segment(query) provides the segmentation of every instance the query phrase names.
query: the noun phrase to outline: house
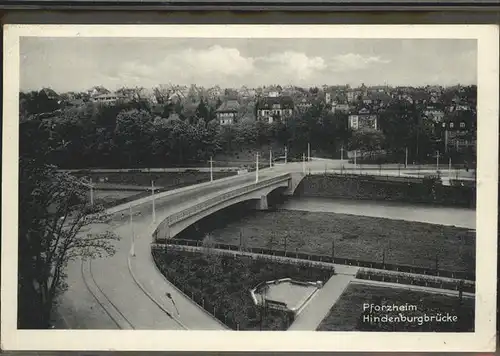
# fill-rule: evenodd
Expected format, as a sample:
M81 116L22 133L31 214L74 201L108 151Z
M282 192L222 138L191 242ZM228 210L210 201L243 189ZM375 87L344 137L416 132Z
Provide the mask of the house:
M368 88L368 92L371 93L387 93L389 89L388 86L384 85L385 86L372 86Z
M235 123L237 119L238 111L239 113L240 106L237 100L233 99L230 99L223 102L221 106L216 110L216 116L221 126L222 125L231 125Z
M355 130L367 128L377 130L378 128L378 116L366 108L362 108L359 112L349 115L349 121L348 119L350 129Z
M432 106L428 106L423 112L424 116L431 120L435 123L439 123L443 122L445 114L445 112L444 111L439 109Z
M348 113L350 109L350 108L349 104L345 103L338 102L334 102L333 101L331 110L333 113L338 112Z
M380 92L379 91L371 93L367 96L371 99L371 104L375 105L378 107L385 107L389 105L392 100L392 97L388 94L384 92Z
M424 91L415 91L411 96L413 103L418 104L424 104L430 101L430 95Z
M119 100L123 100L126 98L116 93L110 93L108 94L103 94L94 96L92 99L93 102L108 105L112 105L116 104Z
M42 90L41 88L40 94L43 93L44 93L49 100L57 100L60 98L58 94L53 90L49 88L43 88Z
M367 89L365 85L363 83L362 86L358 88L354 89L349 89L346 94L347 96L348 102L352 102L361 100L364 96L367 96Z
M283 96L271 97L267 96L257 101L256 108L257 121L266 121L271 123L277 120L285 120L293 115L294 105L292 98L288 96Z
M362 103L365 105L370 105L372 104L372 100L370 96L366 95L364 95L361 99Z
M309 100L305 98L303 98L299 101L300 102L296 104L296 108L303 112L306 111L312 107L312 102Z
M94 97L106 94L110 94L111 92L107 89L102 86L96 86L87 91L88 95L92 98L94 98Z
M442 122L435 122L435 128L436 132L441 138L444 145L445 153L455 148L456 152L466 148L473 148L476 144L476 114L472 111L467 111L456 111L445 116Z

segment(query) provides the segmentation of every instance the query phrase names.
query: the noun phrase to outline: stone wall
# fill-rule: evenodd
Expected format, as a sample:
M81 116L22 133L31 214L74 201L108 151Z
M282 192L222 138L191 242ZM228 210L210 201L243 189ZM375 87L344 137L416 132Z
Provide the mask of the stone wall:
M297 188L295 195L301 196L367 200L390 201L433 204L438 205L457 206L475 209L476 191L475 187L445 186L438 184L431 184L425 181L420 183L408 181L387 180L385 181L368 176L341 175L327 174L322 175L309 175L305 177Z

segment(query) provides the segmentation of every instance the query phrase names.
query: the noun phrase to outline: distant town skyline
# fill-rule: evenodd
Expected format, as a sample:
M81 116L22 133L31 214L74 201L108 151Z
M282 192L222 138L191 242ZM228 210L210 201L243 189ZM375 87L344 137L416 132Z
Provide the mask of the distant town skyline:
M242 86L253 88L272 85L311 87L326 85L348 85L355 87L362 85L416 86L437 85L445 86L477 84L477 44L476 40L448 39L260 39L142 38L63 38L24 37L20 43L20 91L28 91L49 87L57 92L82 91L101 85L112 91L124 87L139 86L149 88L162 84L195 85L206 87L238 88Z

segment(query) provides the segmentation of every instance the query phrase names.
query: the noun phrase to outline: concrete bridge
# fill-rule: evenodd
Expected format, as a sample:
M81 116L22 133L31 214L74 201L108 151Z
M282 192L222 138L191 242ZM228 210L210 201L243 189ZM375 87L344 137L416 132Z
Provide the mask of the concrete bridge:
M283 194L292 196L296 188L304 176L304 173L287 173L263 179L255 183L248 184L240 184L228 189L219 192L214 196L170 215L159 224L153 234L153 239L158 242L172 238L191 225L207 216L232 205L246 201L255 201L255 206L257 210L268 210L268 204L267 196L274 190L281 189Z

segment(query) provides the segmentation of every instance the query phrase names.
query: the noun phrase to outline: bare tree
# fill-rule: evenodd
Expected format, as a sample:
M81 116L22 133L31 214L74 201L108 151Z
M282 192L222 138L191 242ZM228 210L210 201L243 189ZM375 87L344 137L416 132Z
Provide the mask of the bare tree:
M66 270L68 263L79 258L91 259L113 255L115 250L113 241L120 239L110 231L92 231L92 225L105 221L107 217L103 207L89 204L89 189L76 178L65 173L58 172L52 167L34 169L21 165L20 196L19 251L19 272L20 304L31 298L36 300L37 310L31 310L32 316L36 314L36 327L45 328L49 326L52 312L58 296L67 289Z

